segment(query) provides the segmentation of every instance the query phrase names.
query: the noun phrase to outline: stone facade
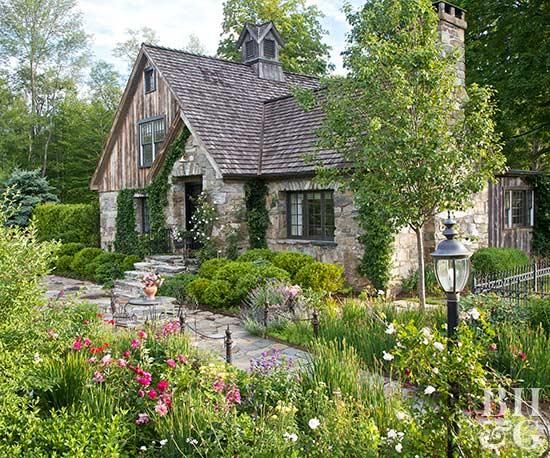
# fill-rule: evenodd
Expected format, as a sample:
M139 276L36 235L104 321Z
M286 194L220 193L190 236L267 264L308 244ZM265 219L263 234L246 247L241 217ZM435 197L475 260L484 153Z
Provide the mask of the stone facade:
M364 250L358 240L360 232L359 226L355 218L356 214L351 194L339 191L333 187L319 187L313 181L306 179L288 179L286 180L268 182L268 189L267 204L270 222L267 232L267 242L270 249L277 251L298 251L309 254L319 261L338 264L344 267L347 279L354 287L359 288L365 286L366 280L358 274L357 270ZM287 204L286 195L287 191L305 191L314 189L325 190L334 189L335 231L334 241L311 241L299 239L288 239L287 234Z
M445 2L440 2L436 5L439 19L438 24L438 31L440 40L443 45L446 52L452 52L457 51L459 54L457 65L457 86L465 87L465 51L464 47L465 39L465 32L467 25L465 18L465 12L459 8Z
M100 225L101 247L107 250L112 250L113 248L116 232L117 199L118 193L117 191L112 191L108 192L99 192L100 218Z

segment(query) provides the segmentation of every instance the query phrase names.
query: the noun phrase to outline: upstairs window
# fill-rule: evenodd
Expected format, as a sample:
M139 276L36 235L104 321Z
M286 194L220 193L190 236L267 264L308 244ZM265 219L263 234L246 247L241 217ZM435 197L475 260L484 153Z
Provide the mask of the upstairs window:
M165 119L164 117L140 123L139 127L140 139L140 162L139 160L140 167L150 167L153 163L165 137Z
M155 72L154 68L150 67L144 70L144 81L145 93L147 93L152 92L156 90L156 83Z
M504 224L506 228L532 227L534 224L534 191L527 189L506 189L504 192L504 198L505 208L504 217L505 219Z
M256 43L252 40L248 41L247 41L245 45L246 57L248 59L252 58L256 56Z
M274 40L269 39L265 39L263 43L264 57L273 59L276 57L275 42Z
M335 223L333 191L302 191L298 192L289 192L287 199L287 210L288 220L287 237L294 238L310 240L321 240L330 241L334 240Z

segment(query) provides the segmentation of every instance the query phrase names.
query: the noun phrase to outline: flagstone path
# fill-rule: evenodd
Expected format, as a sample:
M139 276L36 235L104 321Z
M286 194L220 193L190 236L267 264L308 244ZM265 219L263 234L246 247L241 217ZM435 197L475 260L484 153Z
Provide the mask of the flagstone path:
M299 349L250 334L242 325L239 318L201 310L184 309L184 314L187 327L185 331L195 346L201 349L211 352L225 359L224 335L228 326L231 331L233 344L232 350L233 356L233 364L240 369L245 369L249 368L251 360L257 358L264 352L275 349L295 361L305 361L307 354ZM45 282L46 295L49 300L57 300L72 297L80 301L97 304L106 319L111 319L111 291L96 284L89 282L51 275L46 277ZM162 321L169 321L177 319L178 306L174 302L173 298L160 298L161 304L155 308L157 320ZM145 321L151 318L151 306L144 307L127 305L127 313L135 319L126 322L128 328L143 325ZM203 336L216 337L207 338Z

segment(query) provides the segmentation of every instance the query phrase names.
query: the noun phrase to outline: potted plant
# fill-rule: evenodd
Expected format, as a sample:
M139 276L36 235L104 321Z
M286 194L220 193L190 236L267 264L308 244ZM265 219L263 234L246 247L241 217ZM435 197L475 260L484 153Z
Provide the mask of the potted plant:
M164 280L160 275L152 272L144 274L141 281L143 285L143 290L146 297L150 300L154 300L157 293L158 289L162 284Z

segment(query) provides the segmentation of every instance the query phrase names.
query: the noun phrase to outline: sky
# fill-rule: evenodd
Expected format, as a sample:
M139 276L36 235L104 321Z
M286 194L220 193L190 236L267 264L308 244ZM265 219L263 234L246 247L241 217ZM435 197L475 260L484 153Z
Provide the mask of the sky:
M185 46L190 34L195 34L211 56L215 54L221 30L223 0L78 0L78 6L83 14L85 32L90 35L91 46L95 59L100 59L112 63L123 75L127 70L126 63L112 56L112 50L116 43L126 39L125 31L130 28L138 29L145 26L154 29L160 38L160 44L179 49ZM324 13L323 26L329 32L325 39L332 48L331 61L335 66L338 73L342 73L342 61L340 54L344 48L346 34L349 28L341 8L344 0L306 0L308 4L315 5ZM349 3L355 6L362 4L365 0L353 0Z

